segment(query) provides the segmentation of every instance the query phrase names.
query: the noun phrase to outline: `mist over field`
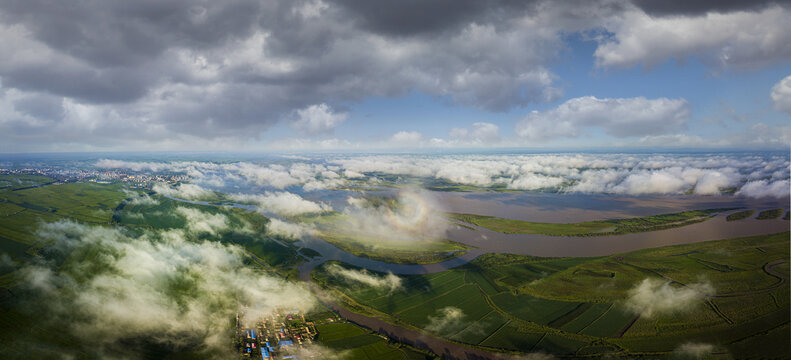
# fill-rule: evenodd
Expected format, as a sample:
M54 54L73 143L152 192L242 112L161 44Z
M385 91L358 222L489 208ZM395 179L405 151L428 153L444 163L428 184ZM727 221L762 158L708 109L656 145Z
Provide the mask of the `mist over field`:
M345 231L350 231L372 239L395 240L407 241L416 239L429 240L444 237L449 224L441 215L442 207L426 192L407 189L398 193L393 204L377 204L373 201L364 198L350 197L346 200L348 205L343 211L347 218L338 226L345 228Z
M186 230L132 234L122 229L63 222L43 224L36 234L41 241L52 242L46 257L19 270L24 291L31 294L31 301L23 304L24 309L37 318L37 326L44 328L58 328L79 342L81 351L105 358L144 357L141 350L124 346L125 342L136 339L172 347L199 351L211 357L227 354L229 331L236 315L243 310L244 319L251 326L259 318L284 308L306 311L316 305L314 297L302 286L254 271L244 264L243 249L210 241L195 241L195 235L202 233L214 234L217 227L225 225L222 217L213 217L194 209L179 208L180 213L189 218ZM15 340L18 346L31 346L25 342L35 342L35 332ZM54 259L65 256L76 257L85 254L81 261L67 261L59 267Z

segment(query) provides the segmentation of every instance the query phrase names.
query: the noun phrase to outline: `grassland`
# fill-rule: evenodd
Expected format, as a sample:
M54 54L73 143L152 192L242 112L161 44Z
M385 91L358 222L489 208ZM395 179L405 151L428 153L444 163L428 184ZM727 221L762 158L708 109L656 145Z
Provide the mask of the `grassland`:
M507 254L487 254L464 266L436 274L403 276L403 289L392 292L371 288L349 287L319 266L312 275L315 282L337 296L339 300L355 311L379 316L406 327L420 329L451 340L491 350L528 352L541 351L567 356L601 356L605 354L666 358L680 345L687 342L711 343L721 353L738 358L750 356L756 351L766 357L787 357L790 350L779 346L754 350L755 346L779 341L789 330L789 232L777 234L664 247L599 258L540 258ZM637 314L624 305L634 287L646 278L657 279L677 289L696 283L706 282L716 289L716 294L698 299L684 311L659 312L651 315ZM461 325L439 328L435 325L448 306L461 310Z
M127 196L117 185L104 185L89 183L53 184L53 180L45 177L22 175L17 180L5 174L0 180L13 185L0 189L0 254L6 254L14 262L19 264L29 260L46 244L39 243L35 233L40 223L57 221L68 219L85 223L98 224L111 224L113 211ZM0 269L0 276L13 272L14 266L5 266ZM0 277L0 287L8 284L6 278Z
M228 228L215 235L196 235L196 239L204 239L240 245L246 249L252 263L277 271L284 275L293 275L293 269L301 259L293 245L265 235L265 229L268 219L259 214L235 208L190 204L155 195L151 197L138 198L142 191L131 192L120 184L79 183L57 184L48 178L35 176L21 176L20 181L5 176L0 179L14 185L0 190L0 254L6 254L14 264L20 265L33 258L45 244L39 242L35 232L41 223L69 220L87 224L111 226L116 225L132 231L179 229L186 227L186 220L175 211L178 207L193 208L209 214L222 214L228 218ZM0 293L13 286L12 274L16 267L7 265L0 266Z
M4 189L14 190L45 185L56 181L46 176L15 174L2 174L0 177L0 190L6 190Z
M756 219L761 220L766 220L779 218L782 214L783 216L784 209L773 209L769 210L761 211L756 218Z
M427 241L376 241L365 237L325 231L320 233L320 237L340 249L354 255L380 261L397 264L427 264L441 262L457 257L466 253L468 248L462 244L445 240Z
M202 212L214 215L220 214L225 216L228 220L228 227L215 235L201 234L200 238L226 243L231 243L244 247L252 261L268 267L291 268L296 265L300 258L295 247L288 242L279 240L270 236L266 235L267 218L257 213L234 208L194 204L171 199L161 196L153 196L151 202L130 202L121 207L115 214L113 218L118 224L128 227L137 227L155 230L179 229L186 227L186 219L178 214L176 209L180 207L200 210Z
M393 322L419 329L431 328L433 322L442 317L442 310L448 307L459 308L463 314L459 325L436 330L434 334L451 340L483 347L525 352L539 350L567 353L573 353L584 344L584 337L572 333L563 347L554 341L552 349L538 342L548 333L560 332L548 325L559 327L565 324L564 316L580 307L581 303L575 302L549 300L533 296L513 293L508 283L513 283L523 276L539 280L547 272L554 272L578 261L569 258L545 261L531 261L527 263L508 263L501 269L502 273L475 263L456 269L436 274L416 276L404 276L404 290L390 293L368 288L356 289L351 291L343 286L320 268L314 273L314 281L328 288L343 292L353 300L357 305L372 309L372 313L388 314ZM607 304L604 308L589 309L586 305L584 311L599 312L608 310L613 304ZM624 326L625 322L611 325L613 334ZM600 314L595 314L594 319L598 319Z
M436 355L425 350L421 350L402 343L395 342L372 331L351 322L344 321L338 314L326 306L320 303L310 312L305 317L315 324L318 334L315 342L331 350L333 354L342 355L342 359L353 360L399 359L414 360L428 360L439 359Z
M731 214L730 214L726 217L726 221L736 221L748 218L752 216L755 212L755 210L744 210L746 211L741 211Z
M64 325L53 322L35 309L31 309L30 296L27 289L18 285L17 269L47 251L48 243L42 243L36 233L41 223L67 220L97 226L122 226L125 230L134 231L140 226L128 226L116 222L116 216L123 212L123 203L138 195L118 184L75 183L59 184L48 178L25 176L17 178L3 176L0 181L12 184L0 190L0 254L9 255L12 265L6 260L0 270L0 358L59 358L65 356L59 349L68 349L68 353L79 358L96 358L90 347L64 330ZM141 348L149 358L195 358L201 355L192 351L201 348L202 344L187 344L172 346L165 346L144 340L132 339L128 345ZM88 250L83 253L67 253L62 258L47 256L46 260L64 266L68 261L79 262L98 255ZM42 339L37 344L22 339Z
M317 325L318 336L317 341L328 348L342 355L344 359L353 360L414 360L437 359L434 356L397 343L391 343L385 338L371 331L347 322L333 322Z
M504 233L527 234L537 234L555 236L590 236L613 235L662 230L684 226L708 220L717 214L731 209L708 209L634 218L605 220L574 223L550 223L534 222L463 213L448 213L447 215L450 220L476 225L487 229Z

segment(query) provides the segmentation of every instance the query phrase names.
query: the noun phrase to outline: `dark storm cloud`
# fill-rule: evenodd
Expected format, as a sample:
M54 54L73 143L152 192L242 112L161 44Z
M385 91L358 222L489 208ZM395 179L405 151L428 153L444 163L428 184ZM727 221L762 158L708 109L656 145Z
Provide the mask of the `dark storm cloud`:
M671 15L699 15L711 12L723 13L737 11L754 11L763 9L771 5L780 4L788 7L789 1L785 0L752 0L748 1L742 0L634 0L634 4L650 15L662 16Z
M64 111L62 104L62 99L58 97L45 94L36 94L36 95L19 98L14 103L15 107L20 113L28 115L38 119L47 120L55 120L61 117Z
M49 50L52 61L22 64L3 70L4 85L29 90L44 90L51 93L98 103L127 102L138 99L160 81L190 82L169 57L168 50L187 49L193 52L209 52L247 38L256 31L268 32L267 42L261 45L260 61L270 57L291 61L300 66L300 71L272 74L263 73L250 64L223 68L224 75L241 74L232 81L253 82L291 86L326 84L341 78L356 81L382 69L381 61L386 59L356 56L360 61L353 61L357 52L366 52L364 48L342 49L351 56L345 57L333 47L344 41L351 41L366 34L349 23L350 14L356 15L360 25L382 31L386 35L432 31L457 30L473 22L484 25L490 22L482 18L493 13L505 13L510 18L520 15L499 9L517 7L509 2L449 1L429 2L397 2L390 5L365 2L345 2L325 4L311 1L277 2L236 1L231 2L173 1L114 2L110 1L58 2L8 0L1 3L0 18L7 25L20 25ZM305 9L313 6L322 11L321 16L305 16ZM410 84L396 84L403 91L408 90ZM424 64L397 64L404 66L424 67ZM386 94L389 84L376 84L377 89L384 86Z
M92 103L124 103L138 99L144 94L153 78L140 69L96 69L60 67L55 63L43 63L39 64L23 65L16 67L14 71L3 76L3 85L23 90L40 91L51 94L83 100Z
M173 95L164 94L160 101L174 104L162 107L153 114L155 120L165 125L171 132L205 137L209 134L216 136L224 136L234 135L241 131L257 131L264 130L271 125L274 120L272 113L284 113L293 107L301 105L298 101L288 98L289 92L282 92L277 87L253 86L246 83L221 85L221 97L210 91L205 91L200 87L189 90L176 91ZM299 94L289 94L295 96Z
M452 0L412 0L379 2L362 0L333 0L351 14L356 17L363 27L370 29L379 33L393 35L412 35L441 32L459 28L472 21L480 21L482 17L495 13L500 13L504 10L521 10L532 5L533 1Z
M260 7L257 1L240 0L219 2L182 0L174 1L103 1L99 0L72 2L25 0L9 0L2 3L2 18L4 22L21 24L34 33L36 38L53 48L86 61L95 66L133 66L160 54L166 49L175 46L183 46L199 48L212 47L229 39L248 35L258 18Z
M139 99L156 83L168 78L179 78L179 71L162 59L163 52L175 47L199 49L211 48L231 39L248 36L258 18L259 9L256 2L244 1L221 2L162 1L145 1L123 2L101 1L59 2L10 0L0 3L0 20L7 25L18 25L31 33L33 38L43 44L47 51L35 62L6 65L1 74L4 85L32 91L41 91L95 103L124 103Z
M425 2L392 3L379 10L363 2L281 1L99 1L65 2L0 0L0 34L8 57L0 58L0 79L3 89L15 89L27 96L47 94L69 100L72 110L52 124L70 135L71 141L85 141L100 134L112 134L116 138L167 137L166 133L211 138L219 136L253 137L298 109L325 103L335 107L371 96L400 96L414 90L464 105L499 111L555 98L560 92L554 85L554 76L546 67L563 46L551 21L536 17L522 24L515 20L528 15L532 3L488 2ZM29 122L30 108L12 99L6 99L4 126L16 134L45 131L41 123ZM28 121L31 131L18 130ZM421 33L419 38L402 36Z

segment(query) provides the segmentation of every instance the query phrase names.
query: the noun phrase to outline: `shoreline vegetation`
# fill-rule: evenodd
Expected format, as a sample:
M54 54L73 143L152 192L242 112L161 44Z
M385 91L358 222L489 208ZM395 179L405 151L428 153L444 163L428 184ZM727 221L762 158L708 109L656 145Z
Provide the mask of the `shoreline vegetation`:
M765 210L760 212L756 218L758 220L766 220L779 218L782 214L783 216L784 209L779 208L777 209Z
M755 211L756 210L752 209L751 210L747 210L738 212L731 214L730 214L726 217L726 221L736 221L748 218L752 216L755 212Z
M428 241L411 241L406 244L393 244L393 242L381 243L358 239L348 235L321 233L319 237L343 251L353 255L392 264L415 265L431 264L447 261L467 253L471 247L464 244L445 239Z
M553 223L535 222L464 213L447 213L448 220L479 226L490 230L508 234L533 234L553 236L577 236L581 237L594 236L617 235L641 232L656 231L685 226L706 221L723 212L735 210L739 208L719 208L715 209L697 210L634 218L604 220L573 223Z

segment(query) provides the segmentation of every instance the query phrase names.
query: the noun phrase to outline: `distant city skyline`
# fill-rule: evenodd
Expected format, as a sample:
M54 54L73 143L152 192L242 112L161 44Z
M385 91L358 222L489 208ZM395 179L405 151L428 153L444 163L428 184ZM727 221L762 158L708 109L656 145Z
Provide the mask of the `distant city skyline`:
M416 151L469 148L590 149L790 149L791 134L791 7L784 1L753 2L616 0L589 2L509 1L403 1L388 3L347 0L201 2L197 1L147 2L96 1L76 2L0 1L0 39L5 55L0 60L0 153L107 151L300 151L327 150Z

